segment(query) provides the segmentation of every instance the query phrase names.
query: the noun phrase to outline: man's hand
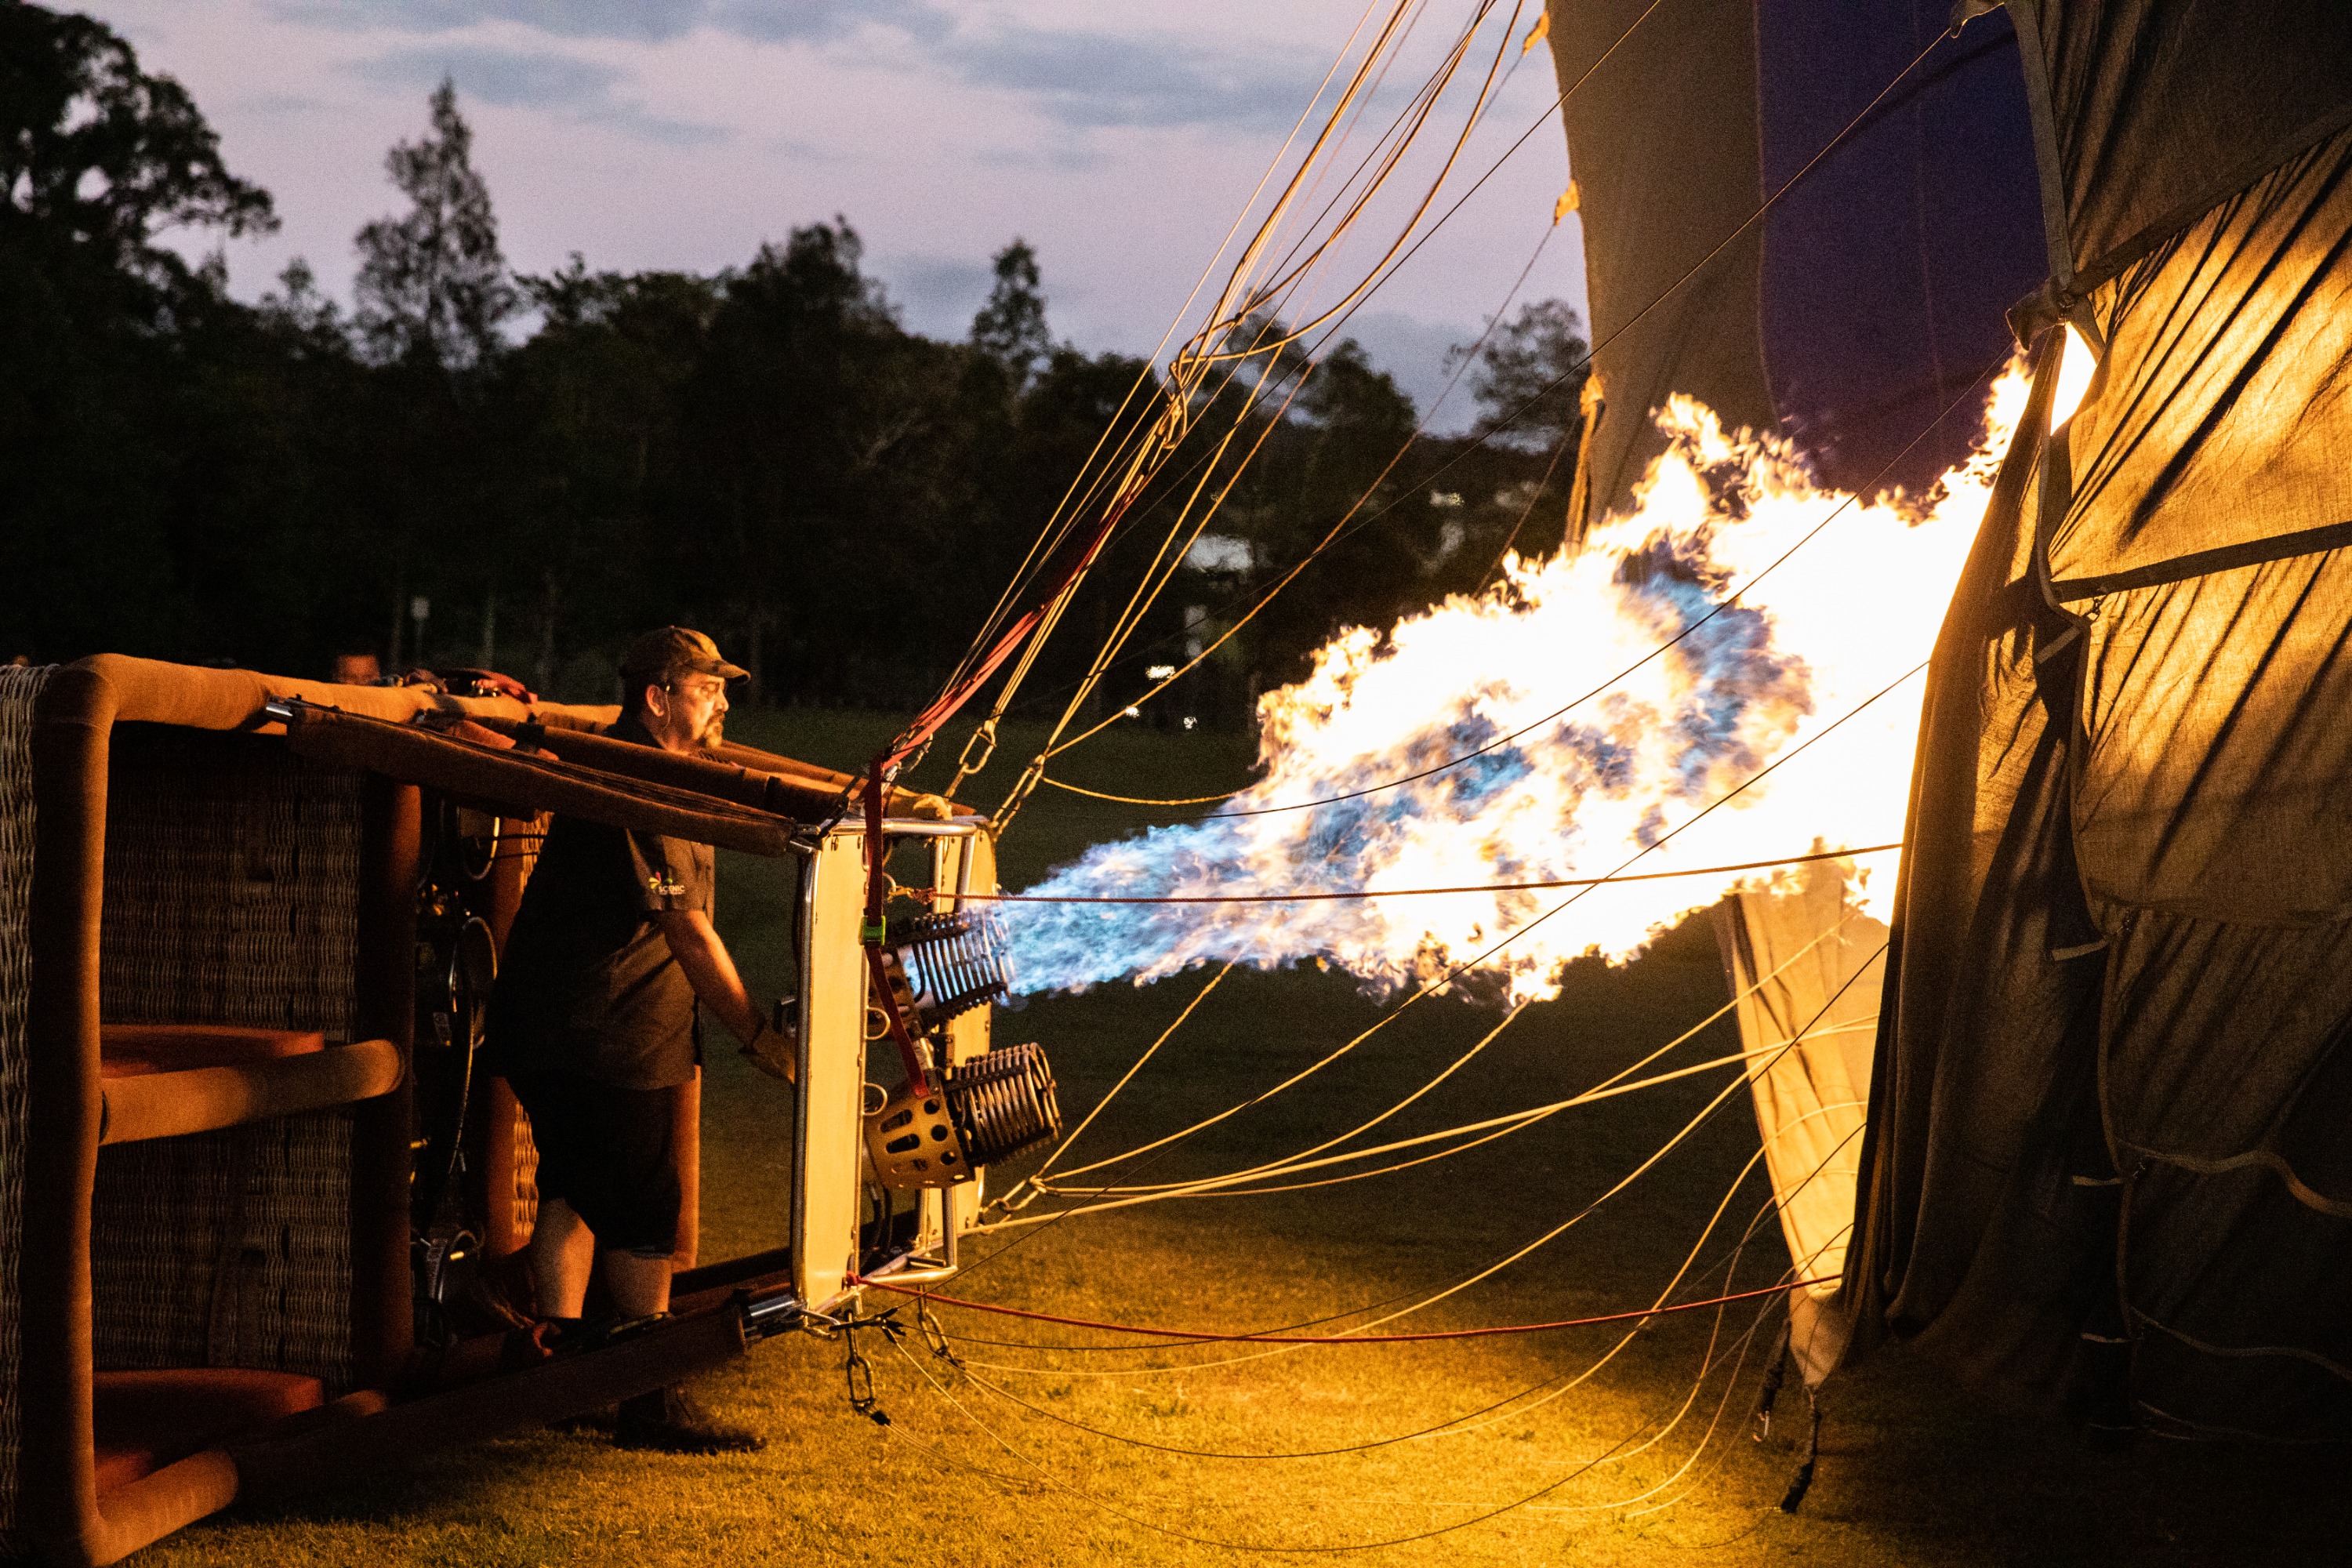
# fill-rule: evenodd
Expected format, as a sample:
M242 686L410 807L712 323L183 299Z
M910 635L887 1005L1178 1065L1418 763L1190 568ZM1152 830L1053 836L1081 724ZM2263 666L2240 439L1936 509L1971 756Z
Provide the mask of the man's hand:
M740 1047L741 1054L761 1070L782 1081L791 1082L795 1079L797 1040L792 1036L779 1031L762 1022L760 1029L751 1041Z
M889 804L892 814L936 821L949 821L959 813L955 804L941 796L926 794L919 795L905 791L894 791Z
M789 1080L793 1073L794 1044L768 1026L751 1001L735 965L707 915L698 910L655 911L650 917L662 931L671 951L687 975L699 1003L709 1009L743 1045L743 1053L764 1071Z

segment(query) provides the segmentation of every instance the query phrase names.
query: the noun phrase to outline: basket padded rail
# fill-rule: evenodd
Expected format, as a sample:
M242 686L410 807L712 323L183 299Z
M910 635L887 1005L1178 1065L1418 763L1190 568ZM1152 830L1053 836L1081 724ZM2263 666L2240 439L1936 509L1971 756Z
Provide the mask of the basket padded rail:
M399 1050L390 1040L375 1039L273 1059L104 1079L102 1084L101 1143L121 1143L201 1131L371 1100L396 1089L403 1070Z

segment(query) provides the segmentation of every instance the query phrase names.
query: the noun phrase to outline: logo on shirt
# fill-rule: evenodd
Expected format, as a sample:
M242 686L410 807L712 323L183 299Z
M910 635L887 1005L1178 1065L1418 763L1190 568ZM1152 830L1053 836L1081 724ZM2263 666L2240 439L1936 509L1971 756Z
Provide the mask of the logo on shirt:
M677 897L684 895L688 890L685 883L665 873L655 874L647 878L647 886L655 895L662 897Z

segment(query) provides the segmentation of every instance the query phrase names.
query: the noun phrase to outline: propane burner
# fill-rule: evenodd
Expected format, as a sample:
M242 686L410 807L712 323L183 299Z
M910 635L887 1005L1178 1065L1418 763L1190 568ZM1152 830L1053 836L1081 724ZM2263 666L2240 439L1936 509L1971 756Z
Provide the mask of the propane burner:
M963 1013L1007 994L1012 975L1003 934L992 914L983 910L903 917L888 922L885 963L901 1014L919 1033L932 1030Z
M944 1083L919 1093L909 1085L865 1119L865 1139L872 1179L886 1189L899 1190L955 1185L971 1179L981 1168L1059 1134L1061 1124L1053 1078L1041 1046L1032 1043L999 1047L945 1073Z

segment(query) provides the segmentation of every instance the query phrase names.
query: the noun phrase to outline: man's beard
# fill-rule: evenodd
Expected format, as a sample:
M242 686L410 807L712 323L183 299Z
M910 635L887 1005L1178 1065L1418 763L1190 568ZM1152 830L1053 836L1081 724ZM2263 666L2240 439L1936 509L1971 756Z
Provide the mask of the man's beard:
M696 738L695 745L699 749L717 750L722 745L724 716L715 714Z

